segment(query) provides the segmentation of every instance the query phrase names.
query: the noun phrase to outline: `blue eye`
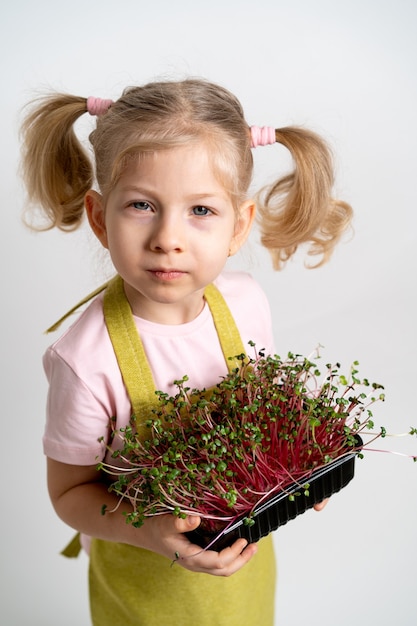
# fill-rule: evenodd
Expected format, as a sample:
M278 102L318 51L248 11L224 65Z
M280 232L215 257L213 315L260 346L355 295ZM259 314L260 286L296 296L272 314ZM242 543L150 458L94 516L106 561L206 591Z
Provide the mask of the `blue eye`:
M136 209L143 211L146 211L151 210L151 207L149 203L145 201L136 201L131 203L131 205Z
M210 214L211 212L211 210L206 207L202 206L197 206L193 208L193 210L194 214L198 216L206 216Z

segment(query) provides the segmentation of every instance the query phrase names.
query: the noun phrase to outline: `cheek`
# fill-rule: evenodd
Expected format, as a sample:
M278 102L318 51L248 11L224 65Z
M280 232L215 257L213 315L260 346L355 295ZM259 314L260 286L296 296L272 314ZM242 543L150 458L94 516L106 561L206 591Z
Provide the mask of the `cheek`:
M110 246L111 247L123 248L123 246L128 245L130 241L134 238L134 233L132 227L130 227L126 220L120 219L120 217L111 215L106 221L107 238Z
M127 256L131 254L132 246L131 241L129 237L129 233L124 231L120 229L114 229L110 227L107 232L108 249L113 260L122 259Z

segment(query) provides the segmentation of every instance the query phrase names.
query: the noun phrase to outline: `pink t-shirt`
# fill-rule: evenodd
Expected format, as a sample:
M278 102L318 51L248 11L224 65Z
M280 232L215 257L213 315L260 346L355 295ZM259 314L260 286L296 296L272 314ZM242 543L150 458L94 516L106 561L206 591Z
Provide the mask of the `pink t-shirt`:
M129 423L131 407L104 320L101 294L88 307L77 320L44 354L44 367L49 384L46 425L43 441L45 454L52 459L73 465L93 465L106 456L105 444L99 440L108 437L109 419L115 415L117 430ZM172 382L186 375L190 378L186 385L199 389L216 385L227 372L227 368L209 308L206 304L199 316L189 323L178 325L162 325L134 317L152 372L156 388L172 395L178 390ZM214 282L227 302L239 330L243 344L249 355L254 355L248 341L254 341L257 351L264 349L266 354L274 354L270 309L265 294L249 274L237 272L225 272Z

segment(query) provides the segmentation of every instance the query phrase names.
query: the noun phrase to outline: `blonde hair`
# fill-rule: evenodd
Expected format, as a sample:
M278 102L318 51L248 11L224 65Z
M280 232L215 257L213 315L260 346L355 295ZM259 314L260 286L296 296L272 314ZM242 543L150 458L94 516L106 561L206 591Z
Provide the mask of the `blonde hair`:
M87 111L87 99L63 94L51 94L36 102L22 123L22 172L30 201L41 208L47 220L46 229L56 227L63 230L74 230L79 226L84 214L84 196L96 181L100 191L105 195L112 189L129 161L143 154L203 140L209 146L215 170L232 197L236 207L246 198L253 174L253 165L249 126L245 119L242 107L236 97L223 87L201 79L188 79L181 81L152 82L140 87L128 87L106 112L97 118L96 128L89 136L95 159L90 158L74 131L75 122ZM331 153L325 142L316 134L300 128L290 127L276 130L276 141L288 148L294 161L294 171L262 190L257 197L262 244L270 251L275 268L280 269L302 243L310 243L309 254L322 255L317 266L327 261L351 219L352 211L349 204L332 199L333 169Z

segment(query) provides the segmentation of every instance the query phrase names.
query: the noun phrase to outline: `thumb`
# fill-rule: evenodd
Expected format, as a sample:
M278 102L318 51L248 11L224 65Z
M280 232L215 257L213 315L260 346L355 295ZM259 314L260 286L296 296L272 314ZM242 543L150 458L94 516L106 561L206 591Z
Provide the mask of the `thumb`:
M188 532L193 530L199 526L201 522L201 518L197 515L189 515L185 518L177 518L176 523L176 527L179 532L182 533Z

